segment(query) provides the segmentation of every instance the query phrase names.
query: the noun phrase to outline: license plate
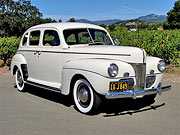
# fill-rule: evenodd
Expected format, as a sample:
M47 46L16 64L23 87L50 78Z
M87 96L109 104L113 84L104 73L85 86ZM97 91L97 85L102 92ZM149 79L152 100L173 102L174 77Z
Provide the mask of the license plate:
M110 82L110 91L121 91L122 92L128 90L128 82L122 81L124 82L117 81L119 82Z

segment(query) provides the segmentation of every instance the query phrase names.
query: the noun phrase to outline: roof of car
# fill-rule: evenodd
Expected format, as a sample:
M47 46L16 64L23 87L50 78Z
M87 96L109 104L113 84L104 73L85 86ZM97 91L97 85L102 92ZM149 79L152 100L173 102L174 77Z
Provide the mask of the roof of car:
M79 28L88 28L101 29L105 29L97 25L92 24L82 23L69 22L67 23L49 23L37 25L30 28L31 29L38 28L42 28L40 27L44 28L48 28L47 27L51 28L54 27L52 28L64 29Z

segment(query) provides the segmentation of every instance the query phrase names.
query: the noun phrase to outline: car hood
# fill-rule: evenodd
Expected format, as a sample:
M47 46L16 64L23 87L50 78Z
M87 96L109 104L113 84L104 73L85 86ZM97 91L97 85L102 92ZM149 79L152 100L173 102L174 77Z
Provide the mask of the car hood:
M78 46L73 46L68 49L67 52L68 53L73 54L79 54L78 57L79 58L96 58L111 59L123 61L131 63L144 63L145 61L146 54L144 50L140 48L134 47L121 46L111 45L90 45L86 46L78 45L80 46L76 45ZM73 58L76 59L75 55L74 56Z

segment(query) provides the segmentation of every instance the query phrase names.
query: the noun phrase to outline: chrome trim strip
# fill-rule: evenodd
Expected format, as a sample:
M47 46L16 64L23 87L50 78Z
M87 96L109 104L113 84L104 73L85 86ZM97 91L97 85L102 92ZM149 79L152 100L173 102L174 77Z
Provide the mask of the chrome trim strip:
M145 54L144 49L140 48L142 50L143 54L143 63L145 63L145 59L146 55Z
M107 93L105 96L105 98L109 99L122 98L131 98L136 99L137 96L141 96L154 94L158 93L159 95L159 93L167 91L171 89L171 85L169 85L165 86L156 88L148 89L133 91L122 92L112 93Z
M121 77L111 77L105 76L99 73L92 71L83 69L75 68L62 68L64 69L68 69L77 70L84 71L96 74L109 79L121 79L134 78L135 76Z
M57 53L70 54L81 54L94 55L108 55L121 56L131 56L131 54L112 54L98 53L87 53L83 52L85 53L81 52L68 52L54 51L42 51L40 52L53 53ZM18 52L36 52L39 50L18 50Z
M153 76L158 75L163 73L155 73L153 74L146 74L146 76Z

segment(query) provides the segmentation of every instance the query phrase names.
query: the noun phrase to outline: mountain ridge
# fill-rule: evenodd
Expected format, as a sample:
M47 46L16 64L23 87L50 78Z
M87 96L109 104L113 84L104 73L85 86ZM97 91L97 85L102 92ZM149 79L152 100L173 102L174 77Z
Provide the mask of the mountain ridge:
M116 19L100 20L95 21L91 21L87 19L80 19L76 20L76 22L85 23L95 24L104 25L102 24L107 25L116 24L121 22L123 21L138 20L149 22L166 22L167 20L166 15L148 14L150 15L142 16L138 17L138 18L126 20Z
M104 24L105 25L109 25L114 24L120 21L123 21L119 19L115 19L103 20L92 21L85 19L79 19L77 20L76 21L76 22L85 23L96 24L100 24L100 25Z
M143 20L149 22L166 22L167 20L166 15L162 15L150 14L151 15L141 16L138 18L136 19L140 20Z

